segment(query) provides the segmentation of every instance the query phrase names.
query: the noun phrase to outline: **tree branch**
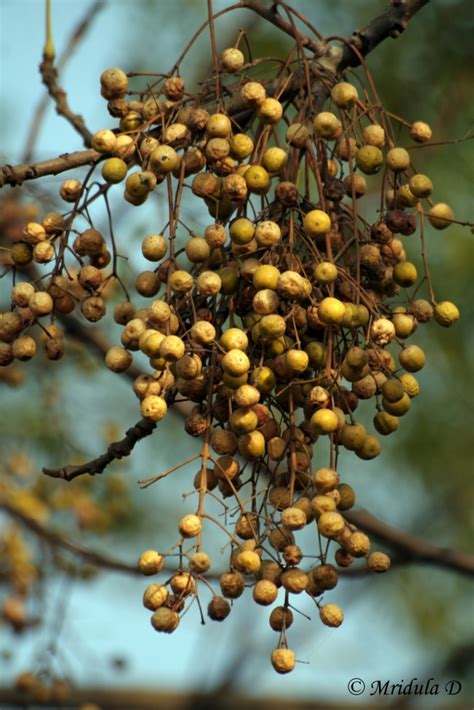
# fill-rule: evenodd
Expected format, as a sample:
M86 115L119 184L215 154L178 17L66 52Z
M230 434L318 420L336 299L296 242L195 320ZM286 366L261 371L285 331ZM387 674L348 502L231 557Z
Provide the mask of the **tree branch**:
M298 38L300 42L312 49L319 58L313 64L313 70L316 76L313 93L324 96L327 91L320 78L326 74L335 77L337 73L360 64L360 58L365 56L388 37L396 37L404 30L412 16L430 1L428 0L391 0L390 5L385 12L373 20L365 27L354 32L351 41L336 37L332 38L343 42L343 48L329 44L321 55L321 45L298 32ZM96 162L101 155L92 149L63 155L40 163L34 163L15 166L7 165L0 169L0 187L6 184L13 186L19 185L24 181L62 172ZM267 10L254 0L242 0L242 8L251 10L264 17L295 38L295 32L292 26L272 10ZM291 99L305 83L306 79L304 69L293 74L279 100ZM236 117L238 124L242 115L243 124L254 114L246 108L240 98L230 103L228 110L229 116ZM273 95L275 86L271 84L266 87L268 96ZM351 42L356 51L352 50Z
M419 538L407 534L384 523L366 511L352 511L344 516L359 527L371 533L399 553L392 559L397 567L411 563L418 564L430 564L468 574L474 574L474 556L456 550L437 547ZM104 569L140 575L137 565L118 560L86 547L49 528L23 513L5 501L0 501L0 508L50 545L64 549L81 558L90 564ZM367 567L339 570L341 577L368 575ZM207 579L219 579L221 573L215 572L212 576L206 575ZM176 568L165 568L171 573L175 572Z
M73 112L68 103L66 91L60 87L57 81L58 72L54 65L54 60L46 57L40 65L40 72L43 82L47 88L49 94L53 100L56 106L56 112L67 120L83 139L85 146L90 146L92 135L85 125L84 118L80 115Z
M388 38L398 38L406 28L410 19L430 1L428 0L390 0L389 6L386 11L372 20L364 27L353 33L350 43L344 44L342 57L337 70L342 71L350 67L354 68L361 63L358 54L351 49L351 43L357 50L364 57L382 42Z
M3 500L0 500L0 510L4 511L11 517L15 519L50 545L64 549L83 559L92 565L111 570L130 573L136 575L141 575L136 563L131 564L115 559L96 551L87 548L48 528L36 520L26 515L20 511L14 506Z
M56 158L34 163L28 163L14 166L10 165L6 165L0 168L0 188L5 185L9 185L13 187L21 185L25 181L39 178L49 175L54 175L83 166L95 164L103 155L92 149L78 151L63 154Z
M86 33L100 10L104 8L105 4L104 0L96 0L94 4L87 8L82 18L74 28L71 34L64 50L59 59L57 66L57 71L62 71ZM48 96L46 93L40 100L36 108L33 112L33 118L27 140L23 158L24 162L28 162L32 159L33 147L35 143L49 102Z
M403 562L412 562L435 565L448 568L467 575L474 575L474 555L450 548L441 547L390 526L366 511L348 511L344 513L344 517L359 528L374 536L398 553L397 560L399 564Z
M254 12L297 41L301 46L306 47L315 53L316 56L321 56L324 54L326 47L324 43L319 41L315 41L301 33L278 13L278 6L276 2L270 7L265 7L255 0L241 0L241 6Z
M125 437L120 441L111 443L105 453L94 459L82 465L71 465L55 469L42 468L44 475L69 481L79 476L85 474L93 475L102 473L108 465L114 461L130 455L136 444L142 439L152 434L156 427L156 423L147 419L142 419L127 431Z

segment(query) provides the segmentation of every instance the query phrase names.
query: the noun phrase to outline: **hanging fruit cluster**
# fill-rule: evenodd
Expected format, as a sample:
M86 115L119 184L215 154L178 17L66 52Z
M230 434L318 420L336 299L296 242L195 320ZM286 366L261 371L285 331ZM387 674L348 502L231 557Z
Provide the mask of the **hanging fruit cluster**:
M101 93L120 126L96 132L91 142L101 162L102 182L91 182L96 163L84 180L67 179L59 193L72 207L65 215L55 212L27 224L8 254L17 278L11 292L12 308L0 321L0 365L32 358L37 348L32 326L39 325L46 356L54 361L64 355L64 337L56 322L79 308L84 318L94 323L106 316L106 284L117 279L117 244L107 197L114 185L123 185L124 200L137 207L156 195L169 206L167 224L142 239L142 254L150 266L136 276L135 290L147 303L137 309L128 297L114 306L114 321L122 326L121 343L107 351L105 365L116 374L128 370L137 351L149 358L150 370L132 383L142 418L158 423L177 399L193 403L183 428L203 442L195 484L197 508L179 521L179 567L165 582L148 585L143 598L156 630L170 633L178 627L181 612L195 599L198 588L211 589L208 617L221 622L248 586L257 605L272 606L270 624L280 638L270 660L280 674L293 670L296 656L286 643L296 596L304 592L315 601L322 623L333 628L343 623L343 611L326 597L338 582L338 571L361 557L372 572L387 572L391 561L385 553L371 549L370 539L345 518L356 497L337 461L342 447L365 461L381 454L380 438L396 431L420 390L415 374L425 366L425 354L416 341L417 327L433 319L443 327L451 326L460 316L453 302L436 302L426 260L425 239L430 229L446 229L455 219L448 204L431 202L432 181L415 168L417 148L431 139L431 127L422 121L408 122L385 111L372 83L360 88L341 77L318 76L318 94L301 77L299 90L287 90L296 77L290 61L279 66L269 81L256 80L239 47L224 49L218 68L197 94L188 93L180 75L160 75L132 98L128 75L116 67L101 74ZM227 570L218 578L219 594L212 588L213 565L202 545L203 528L225 531L230 547ZM208 494L235 505L236 522L226 526L205 512ZM111 219L107 237L94 228L87 208L96 199L104 199ZM139 567L146 576L163 572L166 555L150 549L140 556ZM406 259L405 243L418 239L421 247L421 267ZM314 530L314 546L306 554L298 544L298 532L309 526ZM201 230L193 230L182 221L183 202L203 221ZM365 399L373 414L373 431L358 421L358 409ZM74 227L78 218L89 222L87 229ZM39 278L36 268L45 263L47 272Z

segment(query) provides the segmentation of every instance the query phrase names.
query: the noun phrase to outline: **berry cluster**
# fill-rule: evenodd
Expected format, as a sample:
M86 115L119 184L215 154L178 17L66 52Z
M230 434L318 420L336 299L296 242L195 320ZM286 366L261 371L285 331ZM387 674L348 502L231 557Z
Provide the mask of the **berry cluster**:
M8 254L13 272L35 277L14 283L11 308L0 320L0 365L32 358L37 345L30 331L39 324L47 358L61 358L65 340L55 321L79 309L88 322L98 322L107 312L106 286L117 279L117 245L111 228L108 240L89 220L88 207L93 200L105 199L114 184L124 184L124 200L137 207L157 193L169 203L168 223L161 231L144 236L141 253L151 266L136 276L134 291L149 302L137 309L128 298L115 305L114 320L123 327L120 344L107 351L105 365L117 374L128 370L137 351L149 358L150 371L132 383L142 417L159 423L177 398L194 403L184 427L189 435L202 439L201 464L193 483L199 498L195 513L183 516L179 524L179 568L163 583L153 583L145 590L144 601L156 630L170 633L177 628L181 614L203 585L212 592L207 615L220 622L232 611L230 603L251 586L255 603L266 607L281 599L270 613L270 624L280 637L271 659L277 673L293 671L296 656L286 642L295 596L304 592L314 600L323 624L335 628L343 622L343 611L325 597L338 583L338 570L363 557L369 570L385 573L391 563L386 553L371 550L371 540L344 517L355 502L355 493L337 468L341 447L368 461L381 452L380 437L396 431L420 390L414 374L425 365L425 353L411 338L419 325L432 320L449 327L460 317L454 303L435 300L425 253L426 228L445 229L455 220L449 205L431 202L432 181L414 168L411 148L431 140L431 128L421 120L411 124L385 111L378 97L340 78L319 77L320 94L314 98L311 87L289 94L286 89L292 71L290 59L268 82L254 81L243 53L235 47L222 51L219 68L198 94L189 94L180 75L162 76L129 101L129 76L117 67L101 74L101 93L120 126L95 132L92 143L102 167L102 182L91 182L95 164L84 181L69 178L61 185L60 196L73 207L65 215L55 212L27 224ZM220 594L210 584L211 557L202 549L202 529L216 525L226 532L230 546L228 568L219 578ZM206 496L233 501L236 525L224 525L204 511ZM198 215L204 204L210 217L197 234L184 223L180 211L184 199ZM146 576L161 573L167 556L150 549L140 556L139 567ZM405 255L405 240L420 238L423 274ZM312 526L316 555L304 553L297 543L299 530ZM374 435L357 420L356 411L363 399L372 407ZM74 228L78 217L90 222L86 230ZM36 267L51 263L48 273L39 278ZM418 296L422 286L427 286L429 301ZM308 569L304 558L318 561Z

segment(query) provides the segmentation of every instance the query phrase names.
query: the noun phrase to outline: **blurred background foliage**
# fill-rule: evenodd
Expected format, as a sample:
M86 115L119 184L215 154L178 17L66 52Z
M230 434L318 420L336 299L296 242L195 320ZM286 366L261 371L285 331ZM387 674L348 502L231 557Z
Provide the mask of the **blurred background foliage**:
M129 673L123 674L122 682L143 685L149 663L139 652L140 645L169 657L163 668L176 667L168 678L184 687L209 689L226 679L242 692L290 694L347 701L346 682L358 666L357 655L366 655L374 678L387 671L396 683L401 672L426 678L438 671L463 681L467 698L474 673L466 660L472 647L472 589L468 579L455 572L413 565L394 569L382 579L355 578L341 585L338 598L351 621L328 641L327 630L314 637L310 621L296 624L301 658L310 662L284 683L266 670L271 637L261 610L242 600L222 629L200 628L197 612L190 614L180 629L180 641L154 636L139 608L143 581L106 574L104 583L92 580L78 597L84 605L90 594L103 594L90 613L98 616L131 613L126 640L116 631L110 636L131 661ZM72 341L63 362L49 363L39 357L21 368L24 382L16 388L0 380L2 475L11 458L23 454L21 487L40 490L65 534L132 562L145 547L164 546L173 539L177 519L182 513L181 494L191 489L192 465L158 487L141 491L135 482L173 465L177 449L183 458L195 452L195 443L183 431L179 415L170 416L153 438L141 443L130 460L117 463L101 479L68 483L69 503L62 482L41 483L40 467L75 462L93 457L137 419L129 382L103 369L101 361ZM437 544L467 550L473 537L473 387L474 237L468 228L454 225L448 231L429 231L428 256L436 297L455 301L463 316L453 329L441 329L434 323L420 327L412 339L427 351L427 366L419 376L422 392L398 432L383 443L383 455L370 463L341 458L347 481L356 485L359 503L383 520ZM368 57L368 65L386 108L410 121L421 119L432 124L433 140L447 144L418 150L414 159L418 170L432 177L436 200L449 202L458 218L472 221L472 190L474 171L472 141L458 142L474 125L474 96L472 78L474 17L471 0L440 0L425 7L399 39L386 41ZM206 13L204 0L109 1L98 15L91 30L68 65L61 80L68 91L72 107L82 113L92 131L111 125L97 87L101 69L116 64L129 71L167 71ZM21 8L41 17L41 3L1 1L5 39L2 84L2 163L19 161L35 102L43 93L36 70L43 40L36 26L29 51L17 68L8 55L8 46L21 37ZM384 0L300 0L289 3L312 21L322 34L347 36L386 8ZM256 15L241 9L218 20L218 50L232 44L241 26L247 32L254 56L286 56L290 40ZM113 205L115 225L130 261L123 263L123 279L130 281L141 260L139 245L143 236L165 222L160 204L135 210L118 199ZM2 681L6 682L32 661L42 642L42 630L30 630L23 638L0 626ZM80 147L77 136L49 108L34 155L41 159ZM211 70L208 35L204 33L183 65L183 75L190 88ZM29 201L57 205L58 177L25 186ZM53 25L59 53L74 24L66 12L71 2L53 3ZM213 649L217 657L208 676L205 660L179 650L182 644ZM84 682L92 655L78 651L73 677ZM121 503L106 525L99 521L111 494ZM108 685L108 666L105 661L95 667L95 681ZM96 506L96 526L77 510L81 498L91 517ZM419 264L419 243L407 244L409 257ZM0 280L0 306L6 308L7 279ZM148 686L167 682L159 669L149 678ZM204 215L187 216L197 229L206 224ZM118 340L118 326L112 324L107 335ZM17 70L18 98L10 91ZM96 209L97 228L106 217ZM215 0L215 11L229 3ZM74 632L64 628L66 642ZM191 660L198 668L189 673ZM3 516L3 529L11 523Z

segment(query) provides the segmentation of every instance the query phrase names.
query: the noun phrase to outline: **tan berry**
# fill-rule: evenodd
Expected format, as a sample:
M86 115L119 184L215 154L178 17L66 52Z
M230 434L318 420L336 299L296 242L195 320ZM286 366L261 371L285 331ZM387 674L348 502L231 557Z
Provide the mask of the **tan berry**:
M410 131L410 135L413 140L419 143L423 143L429 141L432 135L432 131L430 125L422 121L417 121L412 124Z
M282 572L280 579L282 586L290 593L298 594L304 591L308 582L308 578L307 574L297 567L293 567Z
M144 398L141 403L140 408L142 416L155 422L160 421L165 415L167 411L167 406L166 402L161 396L149 395Z
M386 164L392 171L397 172L402 172L406 170L410 165L410 157L408 151L400 147L396 147L389 150L386 155Z
M363 128L362 135L365 144L375 146L379 148L383 147L385 143L385 132L382 126L378 124L372 124Z
M186 572L179 572L173 575L170 580L170 584L173 591L176 595L182 596L186 596L194 592L195 585L194 580L190 573Z
M311 417L310 423L315 434L330 434L336 431L339 426L338 418L335 412L327 408L323 408L316 411Z
M126 349L118 346L113 346L106 352L105 362L106 366L111 370L118 373L125 371L132 364L133 356Z
M182 270L176 270L170 275L168 282L170 286L171 290L177 293L185 293L191 290L193 286L194 282L192 275L186 271Z
M163 567L164 561L162 555L158 552L154 550L145 550L141 555L138 562L138 566L143 575L152 575L158 573Z
M459 309L457 307L454 303L447 301L443 301L435 305L434 312L434 317L437 322L444 327L450 327L459 319L460 315Z
M428 176L421 174L416 174L410 178L409 185L410 191L418 198L424 198L428 197L431 193L433 189L433 184L431 180Z
M336 605L331 603L325 605L320 608L320 618L323 623L327 626L333 627L337 627L341 625L344 619L344 615L341 609Z
M28 302L28 306L31 311L35 316L39 317L44 316L50 313L53 309L54 304L52 299L48 292L42 291L36 291L30 298Z
M180 618L178 613L165 607L161 607L155 611L151 618L151 622L153 626L157 631L167 633L172 633L179 625Z
M365 556L368 552L370 548L370 540L367 535L359 531L355 531L349 538L348 542L345 546L350 554L354 557L361 557Z
M442 230L450 226L454 218L454 214L450 206L445 203L436 203L428 212L428 219L430 223L435 229Z
M358 93L356 87L347 82L339 82L331 89L331 97L335 104L340 108L344 108L346 109L352 106L358 99Z
M111 153L115 149L116 141L116 136L111 130L105 129L97 131L92 137L91 140L91 147L98 152L103 153Z
M211 560L209 556L203 552L195 552L191 557L189 561L189 566L190 570L196 574L203 574L209 570L211 566Z
M158 261L166 255L167 251L167 240L163 235L152 234L145 237L142 243L142 253L144 257L150 261Z
M315 237L326 234L331 227L331 221L329 215L325 212L321 210L312 210L305 215L303 225L305 232L311 237Z
M307 521L305 513L301 510L295 507L289 507L282 511L281 519L281 523L284 528L288 530L297 530L301 529L306 525Z
M281 231L280 227L276 222L269 220L265 220L265 221L258 223L255 229L254 236L257 242L260 247L270 247L279 243L281 239Z
M300 123L292 123L288 128L286 134L286 139L289 144L290 145L297 148L301 148L305 146L310 137L310 131L308 127L304 124Z
M391 562L389 556L382 552L374 551L369 556L367 561L367 565L370 570L379 573L387 572L390 567Z
M101 73L100 80L101 87L104 97L108 99L121 97L126 94L128 87L128 77L119 67L113 67L108 69Z
M318 493L326 493L336 488L339 482L339 476L337 472L331 468L325 467L316 471L313 475L313 480L316 487Z
M399 359L400 365L409 372L416 372L420 370L424 367L426 361L426 357L423 350L418 345L410 345L399 352Z
M54 247L51 243L47 242L40 242L34 246L33 251L33 260L37 263L41 264L45 264L50 262L54 259L55 255Z
M334 538L343 531L345 524L344 518L338 512L323 512L318 519L318 528L321 534L328 538Z
M267 606L273 603L277 597L278 593L278 587L272 581L266 580L261 580L256 583L253 589L253 598L255 602L263 606Z
M83 185L79 180L75 179L66 179L62 184L60 188L60 195L64 201L69 203L73 203L77 201L82 193Z
M166 174L177 168L179 161L179 157L174 149L171 146L163 145L154 149L150 155L150 169L161 174Z
M31 336L22 336L15 339L12 344L12 353L14 358L23 361L27 361L31 359L34 355L36 351L36 344L34 340Z
M243 53L239 49L235 48L227 48L222 51L220 56L221 64L221 68L228 73L234 73L240 70L245 63L245 59Z
M148 609L154 611L163 606L166 602L169 596L169 592L166 586L158 584L151 584L144 590L143 601L143 605Z
M265 89L263 85L257 82L246 82L242 87L240 91L240 95L242 100L244 104L250 107L256 108L263 102L266 97L266 93Z
M366 174L373 174L378 171L383 163L383 155L381 149L373 145L366 145L358 149L355 155L356 163L359 169Z
M179 525L179 531L182 536L186 538L190 538L195 537L201 533L202 527L202 522L200 517L194 514L189 514L180 519Z
M115 157L125 160L129 159L135 153L136 147L135 143L132 137L128 135L119 135L117 137L114 152Z
M370 337L377 345L382 346L386 345L392 341L395 337L396 333L394 324L389 320L385 318L378 318L372 322L370 330Z
M272 665L274 669L277 673L283 674L291 672L294 669L296 661L295 660L295 653L291 649L283 648L279 648L272 651L271 660Z
M270 173L274 174L279 172L283 168L286 163L288 158L287 154L283 149L276 147L272 147L267 149L264 153L262 157L262 164L265 169Z
M247 355L240 349L233 348L226 353L220 363L223 370L230 375L237 377L246 374L250 367L250 361Z
M318 316L321 321L329 325L337 325L341 324L345 314L346 308L343 302L336 298L332 297L325 297L320 303L318 307Z
M263 123L270 124L275 124L280 120L283 114L283 106L279 101L273 98L265 98L259 105L257 112L258 117L262 120Z
M329 139L336 137L341 128L341 122L332 112L320 112L313 118L313 125L316 135L322 138Z

